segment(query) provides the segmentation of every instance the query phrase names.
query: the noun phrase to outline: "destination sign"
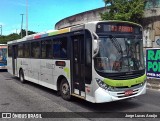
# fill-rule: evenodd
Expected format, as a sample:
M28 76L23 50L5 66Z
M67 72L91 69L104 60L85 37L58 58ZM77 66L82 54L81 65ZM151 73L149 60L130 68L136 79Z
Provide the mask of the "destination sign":
M97 26L96 32L99 33L113 32L118 33L122 33L127 34L125 33L132 34L133 33L138 34L142 34L142 32L141 27L134 25L130 24L126 23L128 24L124 23L99 23Z
M115 32L129 32L130 33L131 32L132 34L133 30L133 27L127 26L118 26L112 25L108 25L108 26L110 30L110 31Z

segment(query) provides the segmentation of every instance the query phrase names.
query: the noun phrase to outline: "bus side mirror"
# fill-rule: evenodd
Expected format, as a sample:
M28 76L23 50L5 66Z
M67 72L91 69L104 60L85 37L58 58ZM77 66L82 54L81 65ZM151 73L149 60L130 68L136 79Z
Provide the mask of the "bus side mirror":
M94 53L96 53L98 49L98 42L99 41L95 40L94 39L93 46Z
M99 51L99 43L100 41L98 36L94 31L93 34L94 38L93 45L93 50L94 54L93 52L93 57L94 59L96 55L97 55Z
M94 40L93 43L93 50L94 54L93 52L93 58L98 54L99 50L99 40Z

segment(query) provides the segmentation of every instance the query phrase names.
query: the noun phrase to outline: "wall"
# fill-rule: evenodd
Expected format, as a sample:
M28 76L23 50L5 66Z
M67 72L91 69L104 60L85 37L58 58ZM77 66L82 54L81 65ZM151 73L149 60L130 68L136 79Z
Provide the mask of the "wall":
M101 7L103 8L100 8L88 11L74 15L63 19L56 23L55 28L55 29L59 29L64 28L68 26L77 25L75 24L80 24L92 21L96 21L101 20L100 13L106 12L107 11L106 7Z
M145 10L144 15L145 19L143 20L144 22L144 47L159 48L160 48L159 44L158 46L156 42L160 37L160 0L147 0L146 4L145 5Z
M147 0L146 5L145 3L145 8L143 24L144 29L143 36L143 42L144 48L151 48L153 47L160 48L160 47L156 42L159 38L160 40L160 0ZM92 21L101 20L100 13L103 13L109 10L105 7L101 7L103 8L100 8L88 11L71 16L63 19L56 23L55 28L55 29L59 29L74 25L79 24L80 24Z

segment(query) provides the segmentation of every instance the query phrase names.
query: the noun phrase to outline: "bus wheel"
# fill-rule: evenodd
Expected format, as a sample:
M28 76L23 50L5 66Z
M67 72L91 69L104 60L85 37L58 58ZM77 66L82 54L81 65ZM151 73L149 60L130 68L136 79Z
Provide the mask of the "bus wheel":
M19 73L19 78L21 82L21 83L25 83L24 74L22 68Z
M66 79L62 79L60 86L60 93L63 99L66 100L70 100L71 98L70 92L70 88L68 83Z

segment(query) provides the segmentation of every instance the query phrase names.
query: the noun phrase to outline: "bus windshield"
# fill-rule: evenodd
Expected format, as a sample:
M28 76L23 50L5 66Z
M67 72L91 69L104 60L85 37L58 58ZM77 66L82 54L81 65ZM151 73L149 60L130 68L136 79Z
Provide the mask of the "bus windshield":
M0 46L0 66L6 66L7 62L6 56L7 58L7 47L5 46Z
M144 65L143 50L143 43L142 39L134 36L134 37L129 36L117 37L110 35L111 36L104 37L100 37L99 50L99 52L95 58L95 69L100 72L108 73L115 72L123 72L136 71L144 69Z

